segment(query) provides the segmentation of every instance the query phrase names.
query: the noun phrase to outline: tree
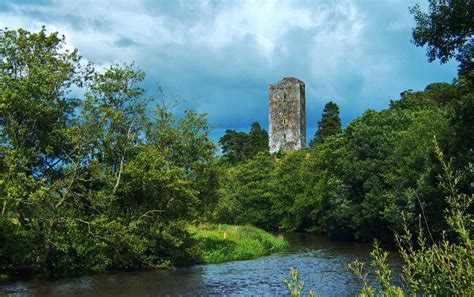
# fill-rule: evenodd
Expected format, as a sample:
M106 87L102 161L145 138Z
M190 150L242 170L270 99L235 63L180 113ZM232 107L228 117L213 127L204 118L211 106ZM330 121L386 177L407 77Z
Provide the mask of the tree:
M442 173L439 177L439 185L445 197L446 205L444 212L444 220L447 227L443 233L442 240L434 242L429 229L424 231L421 216L416 239L405 222L403 232L396 235L398 251L402 261L402 270L403 286L396 285L393 279L394 271L387 262L389 253L383 250L377 241L374 242L374 248L370 255L372 259L371 265L374 271L377 286L373 286L370 275L364 271L364 263L356 260L347 266L362 280L363 287L359 295L366 296L410 296L423 295L434 296L441 295L472 296L474 292L474 276L473 263L474 259L472 229L473 217L469 210L474 201L474 195L461 193L459 182L462 177L451 166L451 162L445 160L443 154L435 141L435 152L442 168ZM450 235L448 240L446 233Z
M310 147L313 147L324 142L324 141L328 136L336 134L341 132L341 121L339 117L339 108L335 102L329 101L325 106L323 112L321 121L318 122L318 128L313 139L310 143Z
M253 122L250 131L248 134L244 132L237 132L234 130L226 130L225 135L220 138L219 143L221 146L223 155L222 160L232 164L244 161L255 156L260 152L268 152L268 133L262 128L258 122Z
M215 214L216 220L227 223L240 224L251 224L255 226L269 230L275 229L277 225L277 219L272 214L272 207L274 199L274 192L272 189L272 175L275 169L276 164L274 156L263 153L258 153L255 157L228 168L221 177L220 200L217 206Z
M27 272L42 272L48 274L72 274L116 268L154 267L173 264L189 258L188 249L191 239L186 227L192 222L203 219L210 211L217 196L217 175L214 144L208 139L209 129L205 116L188 110L182 118L177 119L153 98L147 98L141 84L145 74L131 65L115 65L98 72L91 65L83 66L76 50L68 51L64 48L65 39L56 33L46 34L44 27L39 33L31 33L21 29L16 31L1 31L0 36L0 273L21 269ZM76 86L82 89L85 98L74 98L68 93Z
M305 221L308 223L305 227L308 231L326 234L331 239L352 239L356 227L353 222L354 219L355 207L348 194L349 188L344 182L344 175L349 163L347 138L344 132L333 136L328 137L324 143L320 145L314 150L310 150L310 155L304 166L304 170L309 173L306 179L307 188L305 191L306 198L304 200Z
M307 150L298 150L293 152L289 152L279 159L276 163L275 169L269 178L271 181L271 191L273 192L271 213L273 218L277 219L277 224L278 230L291 231L305 231L306 226L305 222L307 218L307 214L311 209L312 205L308 202L309 198L305 196L307 183L309 178L307 168L303 165L307 162L308 154Z
M263 152L268 151L268 135L266 131L262 128L258 122L251 123L251 128L246 141L245 146L244 153L247 158L255 156L259 152Z
M470 0L429 0L429 13L422 12L418 4L410 8L410 13L415 16L416 26L412 31L413 41L417 46L428 46L427 51L427 55L430 62L439 59L441 63L445 63L453 57L460 63L459 68L461 74L473 69L474 63L473 59L474 57L474 1Z
M234 164L243 160L244 160L244 147L247 140L248 135L244 132L237 132L234 130L229 129L225 131L225 135L220 138L219 143L221 147L223 155L222 159L232 164Z
M454 137L454 148L447 154L452 154L456 161L454 165L457 169L471 163L474 158L473 150L474 146L474 138L470 128L474 122L474 101L473 97L474 73L474 0L429 0L429 12L423 12L417 4L409 10L414 16L417 25L413 30L413 41L418 46L428 45L427 54L429 62L439 59L442 64L453 58L459 62L459 75L452 87L455 91L445 97L451 101L453 109L450 123L456 130ZM466 179L472 179L472 175Z
M0 259L0 263L22 265L28 267L39 266L43 268L50 268L52 264L50 260L53 230L58 225L66 226L63 217L66 205L63 201L67 185L63 184L62 173L69 165L72 146L69 138L74 110L78 105L78 101L68 94L72 86L82 86L85 73L81 71L80 57L76 49L71 51L65 48L65 38L57 33L46 34L44 26L38 33L31 33L25 30L0 30L0 133L2 174L0 203L1 207L0 229L0 241L6 241L0 247L0 253L7 257Z
M30 173L37 171L51 170L63 157L63 151L65 144L65 128L70 124L68 120L78 103L76 99L68 95L72 85L81 86L82 82L80 67L80 57L77 50L70 51L64 48L65 42L64 36L59 36L57 32L47 35L44 27L37 33L31 33L24 30L0 30L0 109L1 143L7 145L10 151L24 159ZM38 168L39 164L44 164L43 168Z

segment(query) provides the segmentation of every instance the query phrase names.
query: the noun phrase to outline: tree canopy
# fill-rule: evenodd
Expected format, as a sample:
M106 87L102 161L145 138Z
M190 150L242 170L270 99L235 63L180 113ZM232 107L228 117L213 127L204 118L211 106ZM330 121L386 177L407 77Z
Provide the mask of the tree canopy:
M325 104L321 119L318 123L318 128L313 139L312 139L310 143L310 147L323 143L327 137L341 132L341 121L339 117L339 108L336 103L331 101Z
M268 151L268 133L262 128L258 122L253 122L251 126L249 133L241 132L237 132L234 130L226 130L225 135L220 138L219 143L221 145L223 158L221 159L231 164L233 164L244 161L254 156L260 152L264 152Z
M439 59L441 63L445 63L453 57L460 63L459 67L461 74L473 69L474 63L474 1L470 0L429 0L429 12L423 12L418 4L410 8L410 12L414 15L416 26L413 30L413 42L418 46L423 46L427 45L427 55L430 62Z
M191 240L186 228L189 222L204 219L216 202L218 169L215 165L215 146L208 138L209 128L205 116L188 110L180 120L159 104L157 98L146 97L144 89L140 86L145 74L131 65L113 65L100 71L90 64L84 64L77 50L68 51L65 47L65 39L57 33L47 34L44 28L37 33L31 33L24 30L4 30L0 32L0 122L1 128L0 171L0 270L12 273L29 272L52 274L68 274L111 269L167 266L184 261L190 261L193 257L187 249ZM72 96L72 87L82 88L84 96Z
M161 267L196 261L196 246L188 227L204 222L250 224L269 230L315 232L336 239L370 241L374 238L392 242L396 232L426 229L433 241L447 242L453 234L447 233L446 208L456 201L448 197L473 197L473 142L474 71L465 71L451 83L431 83L422 91L406 90L384 110L368 110L342 128L337 104L327 102L310 148L286 153L268 154L268 133L255 121L248 133L229 130L219 139L223 155L217 156L216 145L209 138L210 129L205 115L188 109L179 119L141 86L146 74L131 64L117 64L99 69L82 61L77 50L67 51L64 37L56 33L47 34L44 28L37 33L20 30L1 30L0 36L0 272L17 273L70 274L121 268ZM447 14L443 20L449 19L450 8L471 4L465 1L433 1L430 9ZM439 50L433 42L434 56L443 60L459 54L465 59L464 47ZM446 188L440 176L448 166L439 160L440 151L454 173L446 180L454 180L456 187ZM415 9L419 22L430 22L430 17ZM472 223L462 228L471 243ZM472 215L472 207L465 207L460 215Z

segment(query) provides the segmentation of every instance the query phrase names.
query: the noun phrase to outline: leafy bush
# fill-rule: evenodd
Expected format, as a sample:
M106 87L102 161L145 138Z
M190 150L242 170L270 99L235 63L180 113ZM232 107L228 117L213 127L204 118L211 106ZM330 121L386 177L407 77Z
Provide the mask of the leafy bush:
M375 273L381 291L377 292L374 285L367 282L367 274L363 271L364 263L356 261L349 264L350 269L363 281L363 288L360 295L369 296L382 295L387 296L420 295L472 296L474 292L474 250L472 236L473 219L469 210L474 200L474 196L459 192L460 176L452 170L451 162L446 162L440 149L436 144L436 154L442 165L443 175L440 179L440 185L444 189L448 206L445 211L448 228L439 242L434 241L427 225L427 230L423 230L422 218L420 218L420 226L415 246L412 234L406 224L403 235L396 235L399 251L403 261L402 276L405 283L404 287L399 287L393 284L393 273L387 262L388 253L382 250L376 241L371 256L373 260L371 264L376 268Z
M94 272L117 268L123 269L168 266L189 260L189 245L192 240L186 228L189 222L203 220L213 209L217 195L217 171L214 144L208 139L209 127L205 116L188 109L179 120L155 98L147 97L141 85L145 74L131 65L113 65L100 71L91 64L82 63L77 49L70 51L65 47L65 38L57 33L48 34L43 27L37 34L22 30L0 30L0 273L18 274L35 273L54 275ZM84 95L78 98L71 96L71 88L79 88Z

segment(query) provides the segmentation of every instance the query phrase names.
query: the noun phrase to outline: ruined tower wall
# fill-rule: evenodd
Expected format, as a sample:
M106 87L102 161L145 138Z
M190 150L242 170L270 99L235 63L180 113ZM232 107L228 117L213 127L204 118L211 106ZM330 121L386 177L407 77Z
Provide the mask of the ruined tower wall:
M278 152L280 148L286 151L290 151L305 147L306 143L306 123L305 100L305 84L301 80L291 77L285 77L276 84L269 86L269 144L271 153Z

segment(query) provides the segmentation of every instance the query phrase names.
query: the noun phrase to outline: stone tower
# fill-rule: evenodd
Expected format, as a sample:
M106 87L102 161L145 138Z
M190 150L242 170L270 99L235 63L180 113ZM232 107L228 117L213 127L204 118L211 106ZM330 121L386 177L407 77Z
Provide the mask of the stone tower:
M306 124L305 101L305 85L303 81L293 77L285 77L276 84L269 86L269 144L271 153L278 152L280 148L286 151L292 151L306 146Z

